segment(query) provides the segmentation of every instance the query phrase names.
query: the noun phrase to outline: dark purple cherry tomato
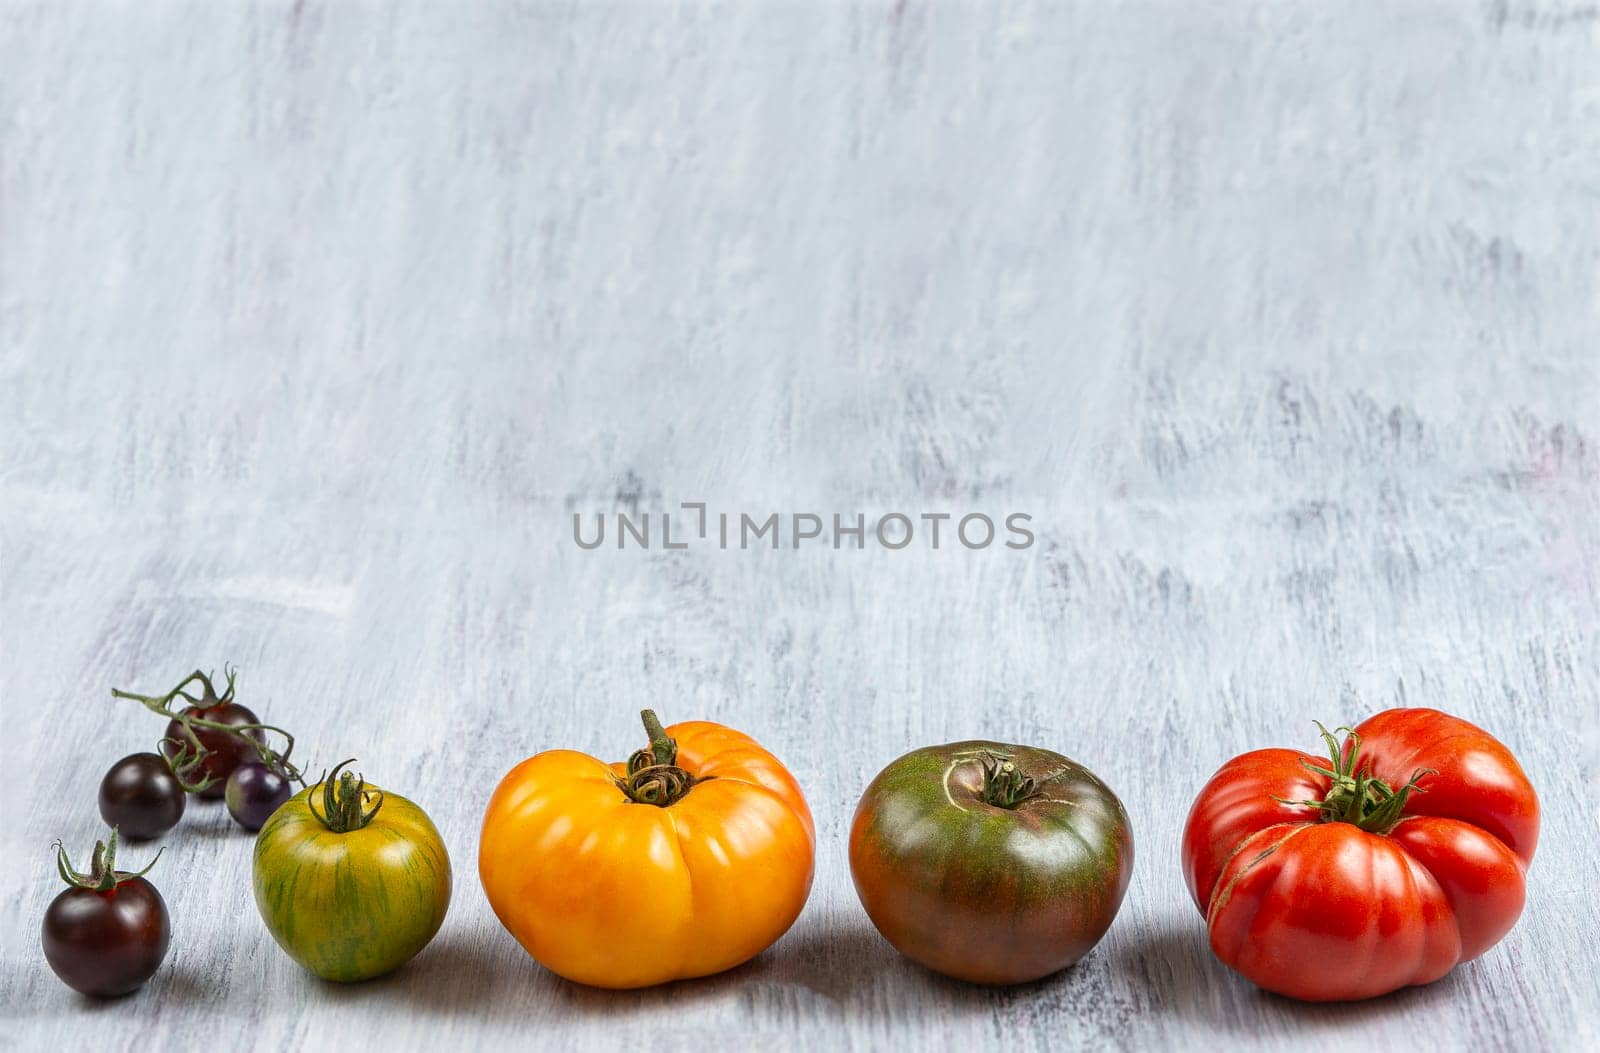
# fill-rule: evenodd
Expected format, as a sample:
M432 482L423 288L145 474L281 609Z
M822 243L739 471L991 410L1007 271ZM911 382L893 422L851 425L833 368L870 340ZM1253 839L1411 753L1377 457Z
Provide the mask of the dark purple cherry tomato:
M283 774L257 761L239 764L227 780L225 798L229 813L239 825L250 831L258 831L270 817L292 794L291 782Z
M218 730L196 727L195 735L206 752L199 761L183 772L185 779L192 783L202 782L208 777L213 781L198 794L203 798L216 799L224 796L226 780L240 763L257 759L258 755L251 745L236 735ZM227 701L204 707L190 706L183 711L186 715L235 727L261 723L250 709L236 702ZM193 748L179 721L173 720L167 726L163 752L171 758L178 752L175 744L180 743ZM259 742L264 740L261 731L253 729L242 733Z
M159 968L170 943L170 920L163 900L156 888L141 875L114 870L117 833L114 828L108 842L96 844L89 874L75 872L64 850L58 845L58 870L71 887L61 892L47 908L41 934L44 956L61 981L85 995L114 998L140 988Z
M105 775L99 789L99 811L107 825L117 829L126 838L140 840L158 837L172 828L184 814L186 793L163 756L149 752L129 755L116 762Z

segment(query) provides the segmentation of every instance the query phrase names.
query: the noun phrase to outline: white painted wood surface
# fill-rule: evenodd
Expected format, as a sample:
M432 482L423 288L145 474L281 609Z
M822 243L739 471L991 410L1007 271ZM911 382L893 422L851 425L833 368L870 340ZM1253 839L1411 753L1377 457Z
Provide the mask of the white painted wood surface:
M400 1049L467 1044L874 1047L1582 1047L1597 1042L1600 540L1600 21L1585 3L1288 4L1267 2L1022 4L40 3L0 9L0 415L3 425L3 710L9 734L0 1043L17 1048L190 1048L206 1043ZM1212 960L1179 879L1176 838L1192 792L1226 756L1400 703L1439 705L1486 724L1515 748L1543 794L1547 822L1523 920L1500 948L1436 985L1367 1004L1310 1008L1260 994ZM156 873L177 929L165 970L138 996L96 1008L57 984L36 952L39 917L54 892L50 840L93 841L95 784L111 760L155 741L155 723L108 688L156 689L225 660L240 664L244 700L297 732L315 765L359 755L365 773L429 809L457 862L457 898L437 942L394 978L347 989L317 984L276 950L249 903L249 843L216 807L193 806ZM760 960L720 978L628 995L573 988L533 966L494 921L474 876L477 821L494 781L522 756L557 744L624 756L640 704L745 727L789 761L809 793L821 836L816 889L797 927ZM869 927L849 885L843 842L857 794L877 768L911 746L982 734L1066 751L1118 789L1135 821L1139 860L1123 913L1094 955L1052 981L1001 992L949 984L898 959ZM579 551L569 514L697 501L730 511L1032 513L1039 543L1028 551Z

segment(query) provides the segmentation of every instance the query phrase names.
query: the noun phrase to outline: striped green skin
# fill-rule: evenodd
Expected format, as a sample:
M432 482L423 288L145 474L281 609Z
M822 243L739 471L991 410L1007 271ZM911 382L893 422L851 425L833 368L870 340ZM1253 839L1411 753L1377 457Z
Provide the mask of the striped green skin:
M1002 984L1038 979L1074 963L1101 939L1119 908L1131 875L1134 848L1128 818L1117 796L1087 769L1050 750L984 741L967 741L916 750L887 766L868 787L859 804L851 831L850 864L858 895L876 927L901 953L938 972L975 983ZM994 806L981 799L985 759L1011 760L1042 792L1011 809Z
M302 790L277 810L259 832L254 851L254 889L258 910L277 943L297 962L323 979L344 982L366 980L395 970L415 956L437 933L448 909L452 885L449 858L439 834L424 812L405 798L386 793L380 811L368 826L344 833L332 833L312 813L306 801L321 785Z

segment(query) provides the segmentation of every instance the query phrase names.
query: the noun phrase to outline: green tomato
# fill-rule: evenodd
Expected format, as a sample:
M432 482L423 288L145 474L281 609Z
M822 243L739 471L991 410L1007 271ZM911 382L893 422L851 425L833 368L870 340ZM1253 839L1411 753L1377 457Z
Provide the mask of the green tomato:
M858 896L878 930L905 956L946 975L976 983L1009 984L1040 978L1076 962L1104 935L1119 907L1132 873L1133 843L1127 815L1117 797L1093 773L1056 752L981 740L918 749L893 762L876 777L862 796L850 834L849 861Z
M407 799L357 783L348 772L339 780L337 769L327 780L299 792L271 815L256 839L253 868L255 899L261 915L274 939L295 961L323 979L345 982L364 980L392 972L415 956L436 935L448 909L452 885L449 856L436 828L423 811Z

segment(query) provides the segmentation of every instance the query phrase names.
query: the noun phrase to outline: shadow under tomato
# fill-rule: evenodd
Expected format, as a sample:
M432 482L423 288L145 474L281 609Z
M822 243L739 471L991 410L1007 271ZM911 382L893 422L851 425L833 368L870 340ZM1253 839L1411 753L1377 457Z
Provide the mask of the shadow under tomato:
M222 800L207 800L191 795L187 800L184 815L173 829L160 838L139 844L155 846L161 844L168 838L180 836L197 840L241 843L248 846L253 844L256 834L241 827L231 816Z
M1130 987L1146 1010L1196 1020L1216 1020L1220 1006L1229 999L1221 988L1234 978L1211 953L1201 920L1161 921L1153 927L1130 927L1126 935L1120 933L1109 949L1110 969L1120 982Z
M607 1016L680 1007L697 1001L724 998L748 982L761 959L708 978L679 981L651 988L616 991L582 985L565 980L532 960L520 946L500 929L485 929L470 935L458 934L442 937L395 974L363 984L347 985L351 990L385 984L411 1008L443 1015L467 1011L484 1018L521 1018L528 1003L554 1003L581 1015Z
M1461 970L1469 966L1459 966L1443 978L1429 985L1408 987L1371 999L1341 1002L1304 1002L1262 990L1237 977L1238 982L1249 986L1252 1007L1258 1012L1276 1015L1298 1033L1312 1033L1323 1030L1347 1030L1353 1025L1386 1017L1396 1017L1447 1006L1463 998L1459 989ZM1437 1014L1430 1013L1429 1019L1438 1020Z
M553 983L552 995L563 1008L587 1016L611 1016L633 1013L651 1014L679 1009L701 1002L719 1001L743 995L762 968L759 955L757 959L713 976L675 981L651 987L620 990L592 987L562 979L546 973Z
M226 984L215 974L191 968L185 960L168 964L149 986L154 988L152 994L162 1003L170 1002L216 1006L227 1015L244 1016L250 1014L249 1004L228 997Z
M1076 989L1095 986L1107 965L1103 946L1077 965L1034 982L999 988L967 983L936 974L901 956L864 918L833 921L820 918L787 935L758 957L723 973L641 989L611 990L569 982L540 966L499 929L444 935L404 968L385 978L354 985L324 985L335 999L372 996L372 988L384 987L384 997L402 998L408 1009L441 1014L468 1012L483 1018L519 1017L530 1003L556 1005L561 1012L583 1017L656 1016L680 1011L690 1005L735 1001L750 1008L793 1012L803 1005L808 1013L834 1020L895 1019L916 1005L938 1004L945 1013L987 1015L1029 1001L1070 1002Z
M1459 970L1429 986L1407 988L1373 999L1351 1002L1310 1003L1264 991L1222 964L1212 953L1200 919L1160 922L1155 927L1137 930L1114 947L1112 967L1123 983L1130 985L1145 1012L1168 1015L1241 1035L1260 1035L1264 1019L1274 1022L1268 1025L1298 1035L1333 1029L1343 1030L1363 1021L1409 1013L1419 1008L1443 1004L1459 994L1453 991Z
M153 1007L170 1003L204 1003L230 1007L215 976L199 973L180 963L166 961L145 984L128 993L110 997L99 997L82 994L62 984L40 957L31 976L24 977L10 971L0 982L9 995L17 995L0 1008L0 1021L59 1016L64 1011L84 1015L146 1013ZM0 1047L9 1048L1 1039ZM0 1026L0 1036L6 1032Z
M391 987L412 1007L441 1014L466 1010L487 1016L512 1015L530 999L555 1003L565 1012L594 1017L649 1015L680 1010L687 1005L725 1001L793 1000L797 988L817 994L817 1005L825 1015L856 1015L871 1009L865 994L889 981L897 986L903 983L902 974L920 984L947 985L958 999L986 999L984 989L945 980L904 961L868 924L839 927L815 923L788 935L753 960L722 973L640 989L610 990L566 981L536 963L500 929L442 937L401 970L386 978L348 987L352 991L383 984Z
M445 1014L465 1010L492 1017L497 1009L515 1006L528 991L556 979L531 960L518 945L497 928L469 934L450 933L439 936L412 961L388 976L353 985L327 984L355 993L383 984L403 1000L408 1009Z
M858 923L824 922L810 925L787 935L773 948L749 965L766 982L793 985L807 989L840 1006L858 999L876 983L910 965L863 919Z
M1007 986L990 986L957 980L925 968L900 954L864 917L815 924L782 940L772 951L750 964L751 999L760 998L763 988L773 992L772 997L792 1001L794 990L803 989L819 996L811 1008L825 1018L854 1021L873 1019L890 1023L906 1015L914 1006L938 1005L945 1014L989 1017L1017 1004L1042 1000L1061 1001L1070 991L1091 981L1097 969L1094 952L1081 962L1038 980Z

